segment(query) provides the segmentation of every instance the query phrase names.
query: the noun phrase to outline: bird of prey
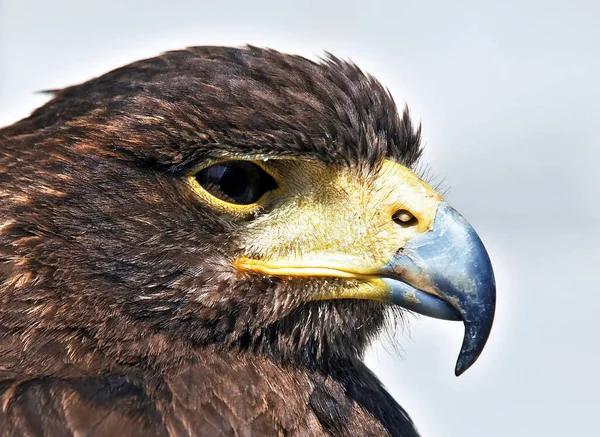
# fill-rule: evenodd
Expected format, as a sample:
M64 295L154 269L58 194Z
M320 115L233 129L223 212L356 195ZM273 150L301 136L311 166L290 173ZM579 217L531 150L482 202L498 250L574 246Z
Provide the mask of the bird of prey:
M30 116L0 131L0 436L417 436L417 427L362 361L366 348L391 319L409 311L465 323L465 334L455 373L460 374L477 359L491 330L496 290L489 257L473 228L429 185L412 171L421 154L420 128L414 127L406 109L400 114L387 90L352 63L330 55L319 61L249 46L241 48L195 47L136 62L79 85L53 92L53 98Z

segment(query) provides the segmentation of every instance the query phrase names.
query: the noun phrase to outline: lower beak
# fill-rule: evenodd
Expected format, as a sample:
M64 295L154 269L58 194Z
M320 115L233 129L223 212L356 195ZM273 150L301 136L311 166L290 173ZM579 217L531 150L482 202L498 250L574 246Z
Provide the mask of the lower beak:
M483 349L491 331L495 307L495 280L489 257L478 235L465 219L445 202L440 202L432 227L428 231L410 240L380 273L390 292L389 298L391 302L425 315L448 320L462 320L466 328L462 346L455 369L455 375L460 375L476 361Z

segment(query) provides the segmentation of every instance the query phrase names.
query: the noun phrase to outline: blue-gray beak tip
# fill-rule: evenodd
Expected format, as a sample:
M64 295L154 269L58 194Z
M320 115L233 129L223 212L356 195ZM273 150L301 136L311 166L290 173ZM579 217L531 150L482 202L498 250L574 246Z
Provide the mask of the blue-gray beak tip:
M390 298L392 302L411 310L429 316L449 320L463 320L465 327L465 333L455 372L458 377L475 362L481 353L489 336L493 322L495 307L495 280L490 260L486 250L477 234L467 221L445 202L441 202L430 230L409 241L392 261L382 272L385 276L383 280L390 290Z

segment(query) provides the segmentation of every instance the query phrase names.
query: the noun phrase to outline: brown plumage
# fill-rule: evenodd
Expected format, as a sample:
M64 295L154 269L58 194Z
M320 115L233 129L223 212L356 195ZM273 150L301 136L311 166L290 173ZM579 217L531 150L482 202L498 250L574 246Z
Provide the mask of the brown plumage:
M200 164L225 156L255 155L317 160L369 174L388 158L411 167L420 155L419 130L414 130L406 112L400 117L390 96L380 84L350 63L331 57L318 63L299 57L256 48L197 47L134 63L83 84L55 92L54 98L27 118L0 131L0 435L173 436L417 436L411 420L361 361L366 347L385 324L387 304L369 300L306 301L303 297L322 286L324 280L296 280L239 274L231 265L242 235L248 231L254 217L233 217L200 202L183 179Z

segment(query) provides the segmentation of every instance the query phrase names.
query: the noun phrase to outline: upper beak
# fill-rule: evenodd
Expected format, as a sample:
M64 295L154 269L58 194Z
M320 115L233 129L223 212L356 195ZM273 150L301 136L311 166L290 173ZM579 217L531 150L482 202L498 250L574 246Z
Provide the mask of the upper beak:
M465 332L462 346L455 369L455 375L460 375L476 361L484 347L491 331L495 306L495 280L489 257L480 239L474 230L463 217L443 200L439 205L432 225L428 231L408 241L392 260L380 273L384 276L383 280L390 290L389 298L391 302L425 315L450 320L463 320L465 327Z

